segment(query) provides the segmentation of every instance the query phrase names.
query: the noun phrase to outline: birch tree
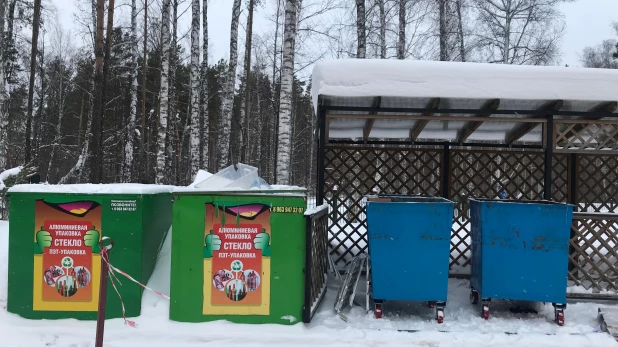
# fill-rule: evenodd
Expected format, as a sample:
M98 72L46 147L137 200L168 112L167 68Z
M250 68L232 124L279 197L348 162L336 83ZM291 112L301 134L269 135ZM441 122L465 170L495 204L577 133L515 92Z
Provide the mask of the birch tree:
M465 36L463 26L464 19L463 12L463 6L462 2L465 0L455 0L456 11L457 15L457 28L458 40L460 56L460 61L465 62L467 54L466 55Z
M157 145L156 175L155 181L158 185L164 183L165 178L166 160L167 124L168 120L169 100L169 81L170 59L170 0L163 0L161 30L162 53L161 60L161 69L159 102L160 104Z
M130 110L128 125L126 131L125 156L123 172L124 176L123 178L124 182L130 182L132 178L133 152L134 146L136 124L137 112L138 86L138 57L137 22L137 0L132 0L131 5L131 32L130 36L131 46L131 69Z
M398 32L397 55L397 59L405 59L406 47L406 27L407 23L406 18L406 10L407 0L399 0L399 28Z
M230 53L229 66L222 104L221 117L218 134L219 138L217 143L218 149L218 169L222 169L229 165L230 161L237 158L230 158L230 139L232 112L236 78L236 70L238 57L237 48L238 29L240 14L240 0L234 0L233 5L232 17L230 35Z
M380 59L386 59L387 50L386 35L386 19L385 0L377 0L377 2L379 13L379 32L380 54Z
M201 157L200 152L200 125L201 121L200 116L200 57L200 44L199 40L200 22L200 0L192 0L192 12L191 35L191 55L190 66L191 100L190 104L191 110L190 143L191 165L191 177L195 177L200 167L200 161Z
M145 138L147 134L146 119L147 119L146 102L146 86L148 66L148 4L148 0L144 0L144 5L143 50L142 84L142 106L140 124L140 132L139 136L140 140L139 145L139 162L140 168L139 172L140 182L145 181L147 174L146 156L147 157L145 145Z
M520 0L500 1L474 0L478 13L478 32L479 44L483 47L487 62L510 64L547 65L558 59L559 49L559 41L564 31L564 24L561 20L558 8L559 4L569 0Z
M200 117L201 121L200 126L200 134L201 144L199 149L200 159L200 167L209 168L209 156L210 126L208 108L208 101L209 99L207 75L208 69L208 29L207 6L208 0L202 0L202 57L201 76L200 99Z
M245 48L245 64L244 68L245 72L245 94L242 99L241 112L241 118L243 125L241 132L241 160L244 164L247 160L250 133L249 128L250 92L251 62L252 38L254 4L254 0L249 0L247 26Z
M6 170L8 150L8 135L7 131L8 125L8 112L5 111L5 98L6 100L5 91L5 63L4 59L5 55L4 49L5 45L4 25L4 21L6 9L6 0L0 0L0 172Z
M281 83L280 104L278 131L276 183L284 185L289 184L290 175L291 131L291 121L294 68L295 42L297 32L298 10L300 7L300 0L286 0L283 49L283 59Z
M357 43L357 52L356 57L362 59L366 58L366 47L367 43L366 30L366 21L365 4L365 0L356 0L356 13Z

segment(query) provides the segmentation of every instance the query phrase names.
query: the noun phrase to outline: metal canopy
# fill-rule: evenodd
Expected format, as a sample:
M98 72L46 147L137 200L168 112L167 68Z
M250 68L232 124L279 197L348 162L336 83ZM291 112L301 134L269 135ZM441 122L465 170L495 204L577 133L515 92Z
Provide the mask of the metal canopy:
M617 101L552 100L478 99L428 98L375 96L371 97L349 97L320 95L318 99L318 110L325 113L327 141L341 143L386 143L443 144L497 147L546 147L547 139L546 129L552 128L554 148L558 150L588 150L618 151L618 118ZM553 127L547 123L552 122Z

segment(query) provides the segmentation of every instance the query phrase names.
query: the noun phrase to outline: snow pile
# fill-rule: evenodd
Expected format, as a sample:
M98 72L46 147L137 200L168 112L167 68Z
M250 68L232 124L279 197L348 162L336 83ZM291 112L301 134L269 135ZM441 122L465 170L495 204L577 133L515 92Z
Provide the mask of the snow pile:
M508 346L519 347L542 346L546 347L617 346L616 342L606 333L597 333L597 308L602 305L587 303L569 304L566 312L566 325L559 328L553 321L553 306L538 304L539 315L510 313L505 302L492 301L492 316L488 322L480 318L480 307L468 303L468 281L451 279L449 283L449 300L446 307L445 324L435 324L432 311L425 303L386 302L384 319L378 320L358 307L347 313L349 323L342 321L334 312L333 308L336 292L331 284L323 302L310 325L299 324L292 326L235 324L223 321L189 324L169 321L169 301L145 290L142 302L142 315L134 320L139 324L136 330L124 325L121 318L106 321L105 346L124 347L144 346L155 347L181 346L185 347L238 345L249 346L313 347L320 345L360 347L367 346L483 347L488 346ZM8 223L0 220L0 334L3 346L52 346L56 347L93 346L96 326L95 321L59 320L27 320L6 312L8 261ZM163 244L156 267L148 286L169 295L172 229ZM418 333L395 332L399 330L417 330ZM126 280L122 285L135 285Z
M320 212L323 210L327 210L329 209L329 205L327 204L322 204L322 205L306 209L308 210L303 214L306 216L308 216L319 213Z
M157 185L150 185L126 183L120 184L77 184L59 185L37 184L27 184L17 185L9 189L9 193L59 193L82 194L146 194L171 193L175 186Z
M0 172L0 190L5 188L4 180L5 180L11 176L18 175L21 171L24 168L22 166L10 169Z
M174 193L191 193L214 192L228 192L251 191L267 191L271 190L282 191L300 191L304 192L306 189L301 187L282 185L269 185L263 178L259 177L257 168L245 164L240 163L226 167L215 174L200 170L197 174L192 184L186 187L178 187L174 189Z
M392 97L486 99L556 100L575 101L614 101L618 99L615 91L618 90L618 70L528 66L495 64L399 60L336 60L319 62L314 66L312 81L312 99L317 112L318 95L350 97L368 97L377 96Z

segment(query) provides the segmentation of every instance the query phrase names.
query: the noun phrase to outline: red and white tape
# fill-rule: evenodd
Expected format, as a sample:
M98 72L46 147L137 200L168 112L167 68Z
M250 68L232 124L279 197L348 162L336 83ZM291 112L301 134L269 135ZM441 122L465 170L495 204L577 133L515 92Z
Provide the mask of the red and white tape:
M125 272L113 266L106 257L103 256L107 250L103 248L101 254L104 260L108 266L109 277L113 287L117 294L120 300L122 309L123 316L125 323L131 327L136 328L137 324L133 321L126 319L126 313L125 306L122 298L116 286L114 279L121 285L122 284L114 272L118 273L124 276L133 282L163 298L170 300L170 297L160 292L150 288L140 282L136 280L131 276Z

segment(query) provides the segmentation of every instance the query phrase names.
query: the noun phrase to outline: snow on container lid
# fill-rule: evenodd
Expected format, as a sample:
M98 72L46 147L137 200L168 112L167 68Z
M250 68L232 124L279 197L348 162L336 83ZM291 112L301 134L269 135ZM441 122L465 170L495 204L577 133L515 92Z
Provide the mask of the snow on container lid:
M201 182L195 185L195 188L208 189L212 189L214 190L226 188L232 188L245 190L246 189L250 189L252 184L258 177L258 169L255 167L240 163L230 166L218 172L214 175L209 177Z

